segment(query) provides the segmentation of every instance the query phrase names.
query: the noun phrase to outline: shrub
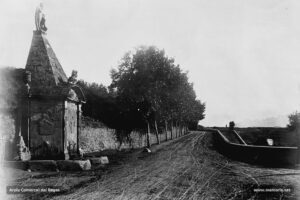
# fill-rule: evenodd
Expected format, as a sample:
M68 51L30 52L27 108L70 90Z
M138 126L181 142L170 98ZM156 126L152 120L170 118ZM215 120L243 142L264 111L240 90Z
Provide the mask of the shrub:
M287 126L289 129L294 130L298 128L299 128L300 122L300 113L296 111L288 116L289 120L289 124Z

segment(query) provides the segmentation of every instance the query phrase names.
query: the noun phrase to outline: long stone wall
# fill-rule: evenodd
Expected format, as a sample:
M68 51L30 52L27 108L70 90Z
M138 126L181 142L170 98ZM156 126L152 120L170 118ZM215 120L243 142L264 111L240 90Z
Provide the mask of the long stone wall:
M139 131L135 131L131 132L130 138L132 139L131 143L127 142L122 143L121 147L116 137L115 129L111 129L106 126L100 122L89 119L83 119L81 127L81 133L79 136L79 146L85 153L96 152L112 149L113 150L121 149L138 148L144 147L147 145L146 140L146 135ZM1 124L1 130L6 130L5 134L2 135L6 135L5 156L8 160L12 159L12 151L16 149L13 142L15 134L15 129L14 118L6 116L2 116L1 120L5 118ZM150 136L151 144L157 144L157 139L154 133ZM160 141L163 142L166 140L166 133L164 132L159 135ZM171 138L171 133L172 132L168 131L168 140L172 139ZM175 138L175 133L176 129L173 127L173 138Z
M96 152L111 149L115 150L116 149L140 148L146 146L146 135L139 131L132 131L130 135L131 142L124 142L121 146L116 137L116 129L111 129L107 127L99 122L93 121L85 119L82 123L81 133L79 137L79 143L80 147L85 153ZM157 140L156 136L153 132L150 137L151 144L156 144ZM160 141L162 142L166 140L166 133L164 132L159 135ZM171 137L171 133L172 132L168 131L168 141ZM173 132L173 138L176 136ZM175 128L172 130L175 132Z

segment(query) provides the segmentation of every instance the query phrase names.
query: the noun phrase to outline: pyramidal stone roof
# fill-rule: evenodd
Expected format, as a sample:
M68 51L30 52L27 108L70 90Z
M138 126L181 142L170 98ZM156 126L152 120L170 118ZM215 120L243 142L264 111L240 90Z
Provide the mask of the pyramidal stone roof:
M31 45L25 69L31 72L31 87L52 87L62 85L67 83L67 77L53 50L47 39L45 34L40 31L34 31Z
M77 85L68 83L68 79L52 48L47 39L46 34L38 30L33 32L33 36L31 45L25 69L31 73L31 80L30 85L31 95L36 96L49 96L61 98L67 98L78 101L85 102L85 97L83 92L81 88ZM77 99L72 99L73 93L75 93Z

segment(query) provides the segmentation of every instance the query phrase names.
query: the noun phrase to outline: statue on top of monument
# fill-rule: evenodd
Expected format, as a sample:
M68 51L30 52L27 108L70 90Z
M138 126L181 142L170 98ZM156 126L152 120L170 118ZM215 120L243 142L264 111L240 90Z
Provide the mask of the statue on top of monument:
M43 5L41 2L37 8L36 7L35 16L35 20L36 30L40 31L45 32L47 31L47 27L45 25L45 14L43 12Z

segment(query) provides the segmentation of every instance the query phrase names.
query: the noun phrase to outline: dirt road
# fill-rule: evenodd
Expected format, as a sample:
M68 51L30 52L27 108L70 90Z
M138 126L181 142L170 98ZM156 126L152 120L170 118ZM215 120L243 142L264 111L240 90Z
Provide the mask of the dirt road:
M152 148L154 152L146 155L140 152L133 153L120 157L122 164L116 165L107 171L102 171L86 172L83 174L66 174L65 177L61 175L51 178L59 185L66 184L66 178L72 176L80 178L87 177L91 178L87 183L74 187L62 194L54 196L43 196L43 198L62 199L133 199L139 200L144 199L259 199L265 196L286 199L296 199L297 187L299 191L300 170L292 169L280 169L262 168L231 160L226 158L214 150L211 144L211 134L203 132L195 132L177 139ZM286 192L254 192L255 188L263 188L286 189ZM27 184L34 183L35 179L31 177ZM40 180L47 181L47 176Z

